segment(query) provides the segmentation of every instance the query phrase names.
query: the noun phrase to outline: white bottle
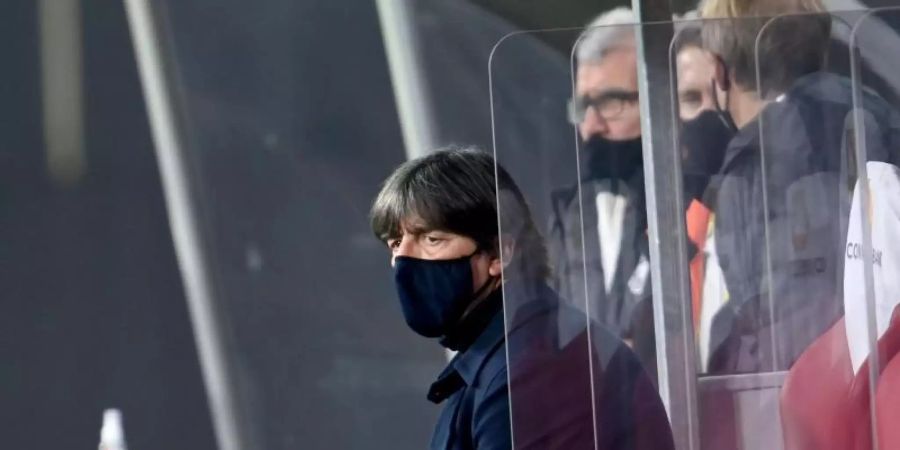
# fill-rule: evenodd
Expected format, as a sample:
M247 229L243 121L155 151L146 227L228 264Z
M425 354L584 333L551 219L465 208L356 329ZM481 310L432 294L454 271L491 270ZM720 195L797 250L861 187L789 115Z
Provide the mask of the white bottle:
M127 450L122 423L122 417L121 412L117 409L106 409L103 414L103 419L100 434L99 450Z

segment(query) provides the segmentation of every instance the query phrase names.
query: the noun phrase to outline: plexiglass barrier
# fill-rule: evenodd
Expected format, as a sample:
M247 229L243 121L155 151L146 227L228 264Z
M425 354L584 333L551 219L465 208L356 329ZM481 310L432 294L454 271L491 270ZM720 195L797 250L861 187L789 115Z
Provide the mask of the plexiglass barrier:
M897 35L890 27L892 10L882 10L612 26L573 30L551 30L514 34L497 43L491 63L492 88L507 80L504 54L551 37L572 41L569 77L541 68L571 90L567 100L552 92L538 92L517 103L493 96L495 154L498 173L498 203L504 237L510 240L505 289L513 431L518 447L583 439L605 449L610 435L647 437L647 429L628 428L639 415L636 397L645 405L665 404L670 422L641 421L660 435L671 429L678 448L874 448L877 433L883 449L894 436L885 424L895 395L890 362L897 348L892 339L892 239L896 217L896 77L879 64ZM537 145L512 145L506 125L519 114L548 111L547 129L570 122L572 141ZM656 81L661 70L669 73L672 110L641 116L639 76ZM627 40L666 35L670 35L670 56L664 61L643 58ZM615 363L617 354L640 364L641 370L619 378L606 373ZM669 146L648 145L644 123L657 133L672 130ZM684 223L654 231L675 208ZM684 257L652 261L671 243ZM567 395L580 390L567 414L557 414ZM658 203L665 190L678 192L677 205ZM641 398L642 375L660 390ZM680 266L681 282L665 274L673 266ZM536 167L524 161L536 159L561 164ZM603 398L611 384L619 387L616 399ZM533 229L543 237L544 246L531 245ZM585 353L583 358L568 357L570 351ZM567 417L572 428L557 425ZM556 392L555 405L545 392Z
M615 62L617 66L631 67L602 90L576 91L586 79L593 81L607 74L586 73L572 63L572 53L578 55L583 29L516 33L499 42L493 51L490 69L492 90L509 82L517 71L510 69L511 56L547 41L569 41L571 50L552 67L539 67L534 61L526 70L544 72L553 77L554 92L534 92L522 100L492 96L501 239L505 253L504 290L513 439L515 448L672 448L673 442L663 403L657 392L649 261L641 159L640 123L637 111L636 59ZM605 147L606 142L582 139L577 124L593 112L591 101L606 102L600 107L630 123L620 126L624 140ZM518 116L543 111L546 130L569 128L569 138L552 141L516 143L513 124ZM608 254L601 254L599 229L616 236L616 248ZM636 27L630 25L594 31L611 35L633 33ZM598 203L619 213L616 219L598 213ZM583 146L603 147L604 154L588 153Z
M569 55L560 55L547 65L538 60L513 68L521 54L533 54L549 41L577 41L581 29L516 33L499 42L492 53L490 71L492 91L526 72L538 72L552 78L553 91L535 91L521 98L492 97L501 250L504 262L503 287L513 448L673 448L663 404L657 394L652 374L644 369L639 358L620 337L629 332L631 316L641 316L650 321L643 329L651 332L628 340L652 347L652 318L649 308L649 264L642 216L645 209L642 202L621 203L627 226L621 257L637 269L628 288L626 275L615 282L616 292L628 293L626 299L611 295L608 303L597 303L588 293L599 293L605 281L584 274L599 268L600 260L585 257L584 246L597 246L597 235L582 231L582 215L590 215L595 204L581 205L582 180L588 182L593 178L584 160L571 123L582 107L571 100L573 77ZM555 136L558 129L569 129L568 138L522 142L516 139L516 121L523 115L542 114L546 135ZM643 184L639 165L632 164L629 171L637 177L621 189L639 192ZM601 326L598 317L607 318L616 325ZM652 363L653 355L642 354ZM612 277L604 285L613 286Z
M900 152L900 121L896 108L900 86L896 71L886 70L881 59L875 54L896 54L898 47L896 35L887 28L897 23L899 8L879 8L859 14L859 19L853 23L850 44L853 102L852 119L848 119L852 139L847 145L855 177L852 193L846 240L843 285L845 322L851 367L855 377L856 389L868 389L868 404L859 406L859 410L867 409L868 415L861 414L856 426L869 426L873 433L871 439L872 445L882 449L899 448L900 440L897 430L900 371L900 335L898 325L897 288L898 196L900 192Z

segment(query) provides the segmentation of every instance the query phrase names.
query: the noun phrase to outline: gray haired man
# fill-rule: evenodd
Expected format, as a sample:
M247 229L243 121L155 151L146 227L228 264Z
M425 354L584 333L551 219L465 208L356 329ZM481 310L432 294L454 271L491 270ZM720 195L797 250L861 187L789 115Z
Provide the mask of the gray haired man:
M628 8L617 8L597 17L582 34L574 50L577 66L575 93L569 104L569 120L577 127L580 138L581 179L573 185L554 192L552 200L553 210L548 238L556 290L612 330L635 350L644 366L654 379L656 375L655 348L652 309L642 153L640 117L638 102L637 63L635 40L635 15Z

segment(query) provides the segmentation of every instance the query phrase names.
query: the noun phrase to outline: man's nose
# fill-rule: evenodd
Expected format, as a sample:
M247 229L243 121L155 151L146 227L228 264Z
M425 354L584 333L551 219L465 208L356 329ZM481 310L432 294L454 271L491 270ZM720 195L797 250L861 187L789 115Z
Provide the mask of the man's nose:
M391 262L393 267L395 259L399 256L410 257L414 257L414 248L413 239L407 237L403 237L400 241L393 253Z
M586 140L592 136L599 135L605 137L609 132L609 122L596 112L595 108L589 108L586 112L584 120L579 127L580 134L583 140Z

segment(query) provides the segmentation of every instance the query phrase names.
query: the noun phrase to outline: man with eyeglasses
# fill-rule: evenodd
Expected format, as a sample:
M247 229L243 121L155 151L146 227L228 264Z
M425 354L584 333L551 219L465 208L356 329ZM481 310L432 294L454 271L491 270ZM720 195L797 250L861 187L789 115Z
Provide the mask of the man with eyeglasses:
M657 378L651 294L640 119L638 100L637 61L634 25L637 21L632 11L626 8L617 8L598 17L583 32L575 48L577 68L574 98L569 101L569 119L577 128L580 139L580 179L578 184L555 192L552 199L553 210L548 238L556 288L563 298L567 298L618 334L636 353L652 378Z

